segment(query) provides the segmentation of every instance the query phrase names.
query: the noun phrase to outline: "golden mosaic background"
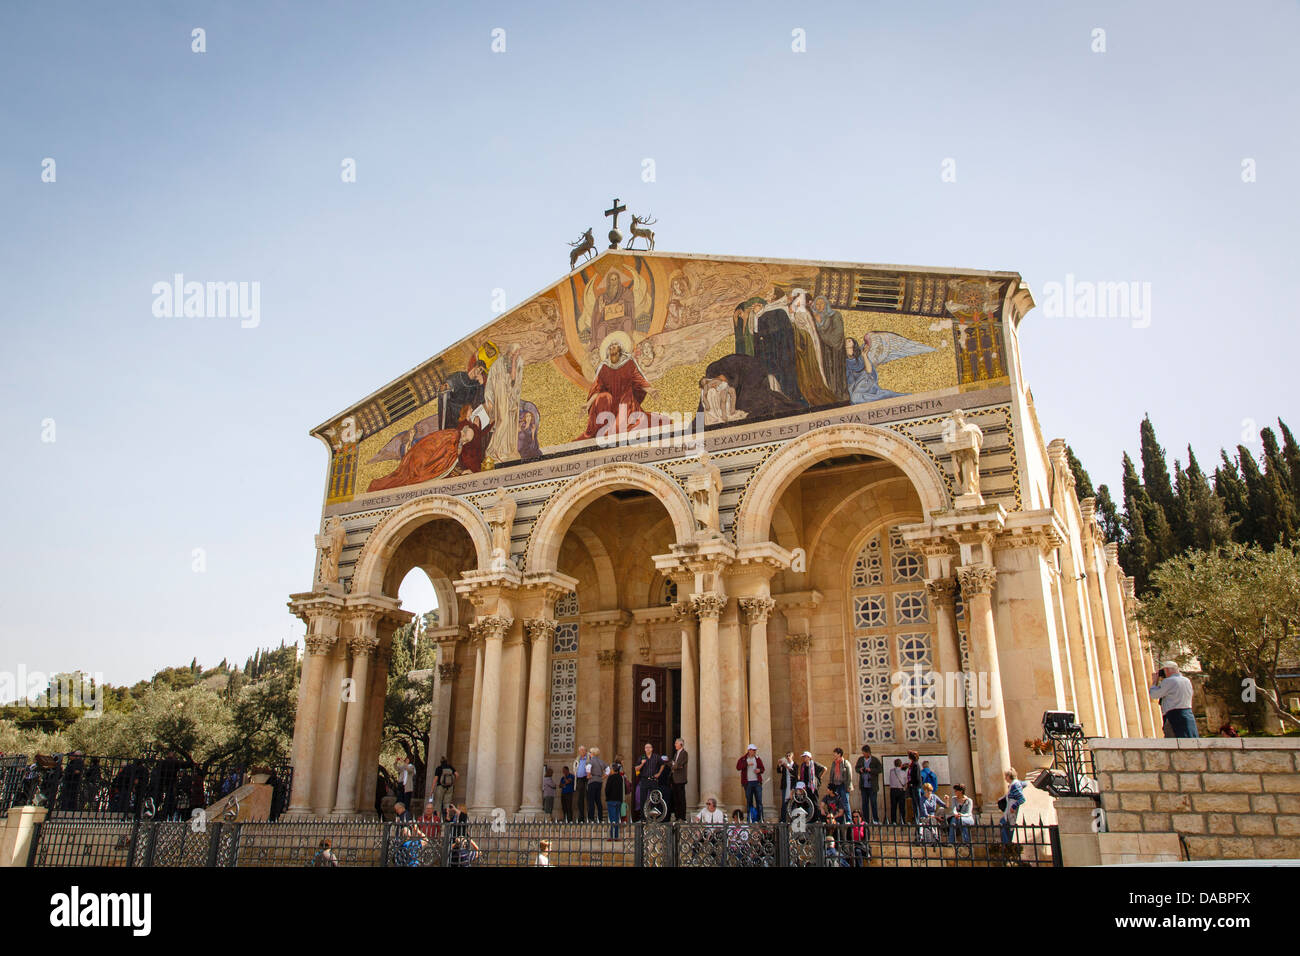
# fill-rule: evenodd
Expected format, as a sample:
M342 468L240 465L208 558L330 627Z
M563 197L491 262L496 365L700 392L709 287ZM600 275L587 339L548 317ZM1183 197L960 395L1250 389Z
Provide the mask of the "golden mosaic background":
M641 259L620 256L618 261L651 277L649 328L632 336L637 345L648 337L657 350L657 358L642 368L658 393L643 402L645 411L693 414L699 402L698 382L708 364L734 352L732 313L738 303L754 295L770 299L780 290L817 280L818 267L773 263L685 260L670 257ZM538 441L543 450L570 443L586 428L587 387L582 383L593 353L578 337L577 313L584 299L574 289L575 273L506 314L498 322L442 353L436 361L445 373L463 369L467 357L489 342L502 350L518 345L525 364L520 398L537 406L540 413ZM918 395L959 385L951 320L945 316L904 314L840 308L846 335L862 343L867 333L878 330L895 333L935 349L931 352L894 360L877 367L879 387L906 395ZM396 435L439 411L435 390L420 392L425 404L360 440L352 494L364 494L371 482L396 470L399 461L368 461ZM601 264L584 281L598 279L608 264ZM364 408L357 418L364 426Z

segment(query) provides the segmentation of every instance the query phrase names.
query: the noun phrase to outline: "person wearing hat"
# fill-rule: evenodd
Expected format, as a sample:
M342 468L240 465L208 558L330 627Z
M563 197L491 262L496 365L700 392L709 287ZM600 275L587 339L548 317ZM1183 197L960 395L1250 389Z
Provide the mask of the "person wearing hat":
M1151 699L1160 701L1163 719L1163 731L1166 738L1195 738L1199 735L1192 707L1193 687L1189 679L1181 674L1177 662L1171 660L1163 662L1160 669L1153 676L1153 683L1149 690Z
M744 754L738 759L736 767L741 776L742 785L745 795L747 811L751 820L757 822L763 819L762 794L763 775L765 771L763 762L757 753L756 744L749 743Z
M818 793L822 776L827 767L816 762L811 752L807 750L803 752L797 778L803 784L814 804L818 803Z

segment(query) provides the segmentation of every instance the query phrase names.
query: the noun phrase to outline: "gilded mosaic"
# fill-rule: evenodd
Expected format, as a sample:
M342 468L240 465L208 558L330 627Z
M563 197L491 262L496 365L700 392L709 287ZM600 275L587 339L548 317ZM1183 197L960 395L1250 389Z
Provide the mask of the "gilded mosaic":
M333 449L328 501L535 461L554 453L612 444L644 431L736 425L952 388L983 388L1007 382L1000 313L1007 280L987 277L931 276L809 264L701 259L621 252L603 254L474 335L445 351L388 390L319 431Z

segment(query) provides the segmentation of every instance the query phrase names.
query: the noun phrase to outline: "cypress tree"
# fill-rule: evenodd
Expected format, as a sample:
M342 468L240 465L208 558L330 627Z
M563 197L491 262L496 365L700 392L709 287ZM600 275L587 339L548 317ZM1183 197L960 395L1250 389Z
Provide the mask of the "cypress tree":
M1221 450L1221 465L1215 470L1215 491L1224 503L1224 508L1232 527L1233 540L1239 543L1248 543L1255 540L1253 517L1250 513L1247 490L1236 462L1228 458L1226 451Z
M1097 514L1102 528L1107 540L1122 545L1124 540L1125 533L1120 515L1107 485L1103 484L1097 488L1096 497L1096 504Z
M1090 497L1095 497L1095 492L1090 477L1073 451L1067 444L1066 449L1068 463L1075 481L1077 497L1081 500Z
M1177 517L1171 517L1171 523L1174 528L1179 552L1192 548L1195 535L1195 530L1192 521L1189 482L1188 474L1183 470L1180 461L1176 458L1173 471L1174 507Z
M1202 550L1211 550L1229 542L1231 538L1231 525L1222 498L1215 494L1189 445L1188 451L1189 463L1184 476L1186 490L1185 501L1185 511L1186 525L1191 531L1190 541L1187 547Z
M1284 460L1275 435L1270 427L1260 431L1264 450L1264 484L1268 499L1268 505L1274 516L1278 541L1289 545L1296 535L1297 519L1295 498L1288 468Z
M1176 504L1164 450L1158 443L1150 417L1145 415L1140 427L1140 455L1142 463L1142 483L1149 500L1164 513L1164 525L1172 527L1176 519ZM1152 513L1143 516L1147 522L1149 535L1162 553L1162 559L1173 553L1174 535L1169 535L1163 542L1157 532Z
M1238 445L1238 464L1246 490L1247 508L1252 524L1253 537L1244 542L1258 544L1266 550L1271 550L1278 540L1280 531L1276 515L1273 511L1271 497L1258 463L1248 449Z
M1121 545L1121 562L1129 574L1133 576L1139 593L1145 590L1149 574L1154 565L1153 556L1154 549L1147 533L1145 516L1149 509L1149 500L1136 472L1132 459L1125 452L1122 459L1124 500L1124 539Z
M1282 454L1290 473L1292 490L1298 507L1300 507L1300 449L1290 429L1280 418L1278 424L1283 437Z

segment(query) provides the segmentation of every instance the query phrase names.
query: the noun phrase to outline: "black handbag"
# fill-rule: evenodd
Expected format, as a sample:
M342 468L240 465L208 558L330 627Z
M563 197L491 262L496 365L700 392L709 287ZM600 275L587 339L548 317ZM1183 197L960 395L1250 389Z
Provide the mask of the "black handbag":
M1006 796L998 799L997 805L999 810L1006 811L1007 807L1007 801Z

